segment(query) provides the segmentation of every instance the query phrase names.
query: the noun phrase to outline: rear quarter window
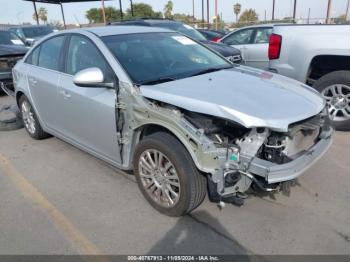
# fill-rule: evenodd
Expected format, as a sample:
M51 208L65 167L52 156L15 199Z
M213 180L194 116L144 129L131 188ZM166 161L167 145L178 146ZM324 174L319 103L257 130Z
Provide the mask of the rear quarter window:
M40 46L36 48L29 54L24 62L28 64L35 65L37 66L38 65L38 61L40 50Z

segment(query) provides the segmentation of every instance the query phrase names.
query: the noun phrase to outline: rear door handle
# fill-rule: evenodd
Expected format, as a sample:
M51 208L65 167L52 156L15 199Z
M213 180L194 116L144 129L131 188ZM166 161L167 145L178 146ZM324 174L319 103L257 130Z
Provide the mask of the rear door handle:
M60 95L62 95L65 100L67 100L72 97L71 96L66 90L62 90L58 93L60 93Z

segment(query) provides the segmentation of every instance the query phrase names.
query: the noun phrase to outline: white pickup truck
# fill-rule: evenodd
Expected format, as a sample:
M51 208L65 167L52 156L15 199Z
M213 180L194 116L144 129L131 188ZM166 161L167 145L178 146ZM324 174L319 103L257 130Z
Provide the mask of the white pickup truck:
M269 69L272 71L310 85L323 94L327 102L331 118L334 125L338 130L350 131L350 25L275 25L273 28L273 33L270 38L269 49Z

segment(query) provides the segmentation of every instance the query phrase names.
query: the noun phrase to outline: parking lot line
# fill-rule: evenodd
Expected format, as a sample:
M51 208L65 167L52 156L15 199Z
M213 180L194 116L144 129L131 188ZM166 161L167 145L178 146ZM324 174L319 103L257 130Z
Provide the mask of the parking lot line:
M44 195L23 176L20 173L14 166L4 155L0 153L0 169L2 169L4 175L11 179L14 184L28 200L38 207L49 217L53 224L57 226L64 234L67 239L79 250L81 255L101 255L104 253L100 250L79 231L68 218L59 211L50 201L46 199ZM99 257L98 261L107 261L107 257Z

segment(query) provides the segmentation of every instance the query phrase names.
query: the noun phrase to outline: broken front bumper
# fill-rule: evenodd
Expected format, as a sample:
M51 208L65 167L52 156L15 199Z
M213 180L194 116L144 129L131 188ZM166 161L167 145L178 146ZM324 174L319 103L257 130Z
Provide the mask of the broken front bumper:
M264 177L268 184L270 184L287 181L291 180L296 178L302 174L326 153L332 143L332 136L334 131L331 127L328 131L323 133L322 137L316 144L306 151L300 156L292 161L285 164L277 164L257 158L255 157L250 164L248 171L249 173L263 177Z

